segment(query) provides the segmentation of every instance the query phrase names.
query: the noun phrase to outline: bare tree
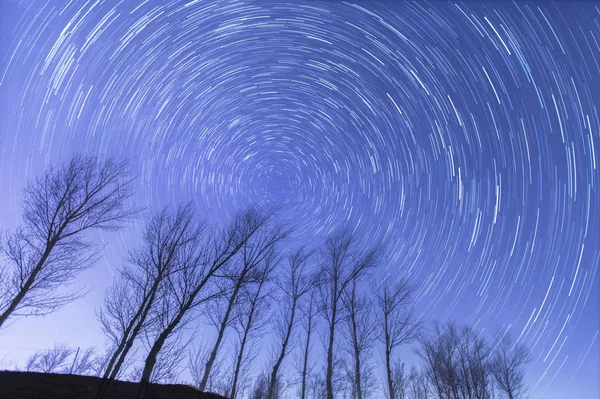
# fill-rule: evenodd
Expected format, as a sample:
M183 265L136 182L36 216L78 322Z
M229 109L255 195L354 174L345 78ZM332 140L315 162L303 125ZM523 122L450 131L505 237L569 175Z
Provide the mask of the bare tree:
M341 300L348 287L353 281L358 280L371 268L375 265L378 252L376 248L364 251L360 251L356 240L347 230L330 235L327 239L320 254L319 310L327 322L327 341L326 346L327 350L326 371L326 387L327 399L334 399L333 379L334 371L334 353L335 333L338 327L342 305Z
M72 349L63 344L59 345L55 345L53 348L35 352L26 362L26 366L25 367L26 371L31 371L47 373L64 373L68 365L68 360L74 352Z
M209 355L210 349L206 342L200 342L200 346L193 345L188 353L189 357L188 362L188 366L191 375L192 381L195 386L199 386L202 379L204 366Z
M230 377L232 373L229 369L233 367L228 360L234 356L231 352L230 345L227 345L228 353L220 353L212 367L211 372L205 386L204 391L209 392L223 394L226 389L229 393L230 385ZM217 279L212 283L218 285L225 294L207 303L199 310L204 318L204 324L209 328L213 327L218 330L221 324L222 317L225 313L230 300L230 289L229 282L224 279ZM194 386L199 387L202 382L206 365L214 348L214 341L204 340L200 336L200 339L194 339L194 344L191 352L189 365L193 380ZM226 326L228 329L235 319L232 316Z
M28 358L26 362L25 370L30 371L48 373L72 374L81 375L89 375L94 374L94 368L96 359L94 355L94 348L89 348L84 351L76 350L68 347L64 344L57 344L52 348L44 350L38 351Z
M357 281L355 278L351 283L347 292L342 295L343 302L347 315L344 320L345 328L343 332L348 345L348 352L353 361L349 377L351 385L352 397L362 399L366 397L371 388L368 384L370 371L367 361L371 354L376 326L372 317L373 309L368 297L364 294L357 292Z
M266 285L273 271L278 262L277 255L274 246L264 260L264 265L258 270L254 283L243 286L241 296L241 300L236 308L237 312L236 322L234 325L239 341L232 382L230 398L235 399L240 387L238 386L242 364L244 360L246 348L252 338L253 333L264 326L268 310L268 300L269 294Z
M400 399L407 399L409 396L410 375L406 368L405 363L397 359L391 367L392 373L392 384L393 394L395 398ZM389 386L387 389L389 390Z
M510 399L517 399L525 397L526 391L524 380L524 365L530 361L530 350L523 344L515 343L511 335L506 334L497 345L493 353L492 364L492 374L496 385L499 391L503 392Z
M104 309L100 311L99 317L103 330L110 340L112 346L109 358L103 376L105 383L99 391L100 396L106 391L107 385L118 376L136 340L153 322L153 311L167 287L167 280L173 274L182 272L182 268L189 267L190 257L193 259L198 248L204 231L202 224L196 223L194 208L189 204L180 207L173 211L166 208L148 221L142 245L138 250L132 252L129 257L129 264L120 270L119 278L107 292L104 303Z
M311 373L307 378L307 397L315 399L326 399L327 395L326 382L321 373Z
M471 327L465 326L460 331L460 338L457 347L458 363L458 367L461 384L461 393L464 398L473 399L488 399L492 397L493 383L491 377L491 351L488 344L484 338L474 332Z
M400 280L392 285L387 279L375 290L375 294L379 318L378 322L380 333L378 337L385 347L385 363L386 369L387 391L390 399L399 399L397 396L398 388L394 381L394 374L400 372L397 368L394 372L394 366L392 362L392 357L394 349L401 345L409 343L417 337L420 327L420 323L416 321L413 312L413 302L412 291L409 286L407 280Z
M314 326L316 312L315 295L315 291L311 290L310 297L305 309L301 306L300 309L305 317L305 325L304 332L306 336L302 351L303 352L301 370L301 378L300 395L301 399L306 399L307 397L308 379L310 371L309 366L309 357L312 345L311 338Z
M183 340L183 334L180 332L169 340L158 354L156 363L153 369L150 379L151 383L160 383L165 384L172 383L176 383L178 377L182 370L182 366L185 356L186 348L190 342L190 339ZM132 380L139 380L143 371L143 367L137 367L134 371L131 377ZM153 342L153 336L143 338L145 348L149 348Z
M226 360L235 356L230 349L224 355L219 356L226 359L221 359L213 366L211 374L206 386L206 391L226 396L228 396L230 391L231 386L230 382L232 373L233 363ZM200 341L198 345L190 352L189 367L192 377L193 386L199 386L204 375L204 368L213 346L207 341Z
M238 261L231 266L226 272L224 277L232 280L232 286L225 312L219 320L217 338L204 368L204 374L199 387L201 391L205 390L209 378L226 330L230 322L230 318L238 297L240 291L244 285L256 278L256 272L261 264L269 255L277 244L287 237L289 232L278 226L268 226L263 224L265 228L259 230L258 234L250 239L250 237L240 245L240 255Z
M408 376L408 384L407 395L403 397L398 396L398 399L426 399L430 398L430 392L429 383L426 374L413 366Z
M268 392L269 381L269 377L264 373L262 373L257 376L252 391L249 397L251 399L266 399Z
M435 323L434 336L427 338L423 338L420 348L418 352L424 362L424 369L431 384L436 394L439 399L456 399L460 398L460 379L456 362L456 353L458 338L458 329L455 324L450 323L445 327Z
M160 328L146 357L138 396L142 397L148 384L159 353L171 335L176 332L189 321L189 317L192 310L222 293L212 290L210 283L217 272L225 265L243 248L248 246L249 240L257 241L251 253L254 258L261 259L263 252L272 247L285 237L286 233L279 228L269 229L267 234L262 234L262 229L272 217L272 213L261 212L255 209L250 209L237 216L231 227L204 247L208 250L202 250L198 257L190 258L191 267L181 267L182 273L173 274L169 278L169 300L174 306L170 307L168 312L163 314ZM253 236L261 229L257 237ZM246 253L245 258L251 256Z
M290 345L290 339L297 320L297 314L300 301L314 286L316 282L315 276L311 274L306 270L308 261L311 254L302 248L288 256L288 266L278 285L283 295L282 301L283 305L281 317L278 324L275 324L275 333L280 342L280 348L276 356L270 375L266 398L271 399L277 399L276 391L281 382L279 376L279 372Z
M493 387L490 376L490 352L484 339L476 335L471 328L467 326L460 328L453 323L449 323L443 327L436 323L434 336L423 340L418 353L425 362L424 369L437 397L441 399L491 399Z
M109 160L101 162L97 158L77 156L67 162L51 168L41 177L27 184L24 193L23 225L11 234L4 235L0 241L0 250L8 262L0 265L0 328L12 316L42 315L50 313L82 295L85 291L63 292L64 287L72 284L79 273L92 265L96 253L94 245L85 239L85 233L90 229L113 230L120 228L125 220L135 212L126 203L131 194L131 181L128 177L128 168L126 164Z

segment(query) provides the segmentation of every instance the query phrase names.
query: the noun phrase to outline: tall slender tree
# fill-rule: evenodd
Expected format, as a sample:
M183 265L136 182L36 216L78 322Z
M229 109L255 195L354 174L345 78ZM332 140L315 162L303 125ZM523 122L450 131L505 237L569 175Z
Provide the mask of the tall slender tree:
M246 240L240 247L240 252L239 259L222 277L232 280L232 287L229 296L227 306L223 315L219 319L217 337L206 363L203 376L199 388L202 392L205 390L215 361L227 328L230 322L230 318L240 291L244 285L256 279L259 268L263 261L268 257L271 252L281 241L287 237L288 231L280 226L273 225L269 226L265 225L252 239Z
M207 249L191 262L193 267L184 268L184 273L176 273L171 280L170 284L171 290L169 296L175 305L168 315L164 317L160 328L157 332L144 363L140 384L139 396L142 397L150 382L150 378L159 353L171 335L177 332L189 319L190 313L200 305L220 294L211 289L215 275L241 251L244 261L248 263L260 262L269 250L283 239L288 234L282 228L268 226L268 222L272 220L273 213L266 213L252 208L237 217L232 226L222 235L214 240L211 245L207 244Z
M304 332L306 337L302 347L301 378L300 395L301 399L306 399L308 392L309 365L312 342L311 340L316 320L315 318L317 309L315 295L315 291L311 290L309 299L305 307L299 307L304 316L305 322Z
M105 380L112 381L118 376L125 361L136 340L153 323L152 312L167 289L167 284L172 275L187 272L183 269L193 267L192 263L196 260L205 228L204 223L197 223L195 212L190 203L173 210L166 208L149 220L141 247L129 254L129 264L120 270L118 279L106 293L104 307L98 314L103 330L111 342L112 347L103 376Z
M393 352L398 346L409 343L417 337L422 325L416 319L413 312L413 295L407 279L400 280L395 283L391 283L386 279L379 287L375 289L375 293L378 317L379 331L378 338L383 343L385 350L385 359L387 390L390 399L397 399L398 387L395 381L399 380L393 376L398 374L401 370L393 370L402 363L394 363L392 359Z
M361 250L354 236L347 231L342 231L329 236L321 250L320 255L319 309L326 322L327 327L326 340L327 353L326 358L326 393L327 399L334 399L333 379L334 375L334 354L335 334L341 319L340 314L343 310L342 297L352 282L361 279L368 270L375 266L377 259L379 246L361 251Z
M239 340L233 375L230 398L235 399L240 389L239 385L243 363L248 350L247 346L249 345L255 331L264 326L268 310L268 300L269 294L267 284L275 267L278 262L277 255L273 247L270 254L265 258L264 263L257 272L255 280L252 284L246 284L243 288L241 296L242 300L238 304L236 322L234 325Z
M267 392L267 399L276 399L276 393L277 389L280 385L279 378L279 372L286 356L289 352L290 342L294 328L297 323L300 302L304 296L314 288L316 281L315 275L307 270L308 263L311 253L301 248L288 256L288 266L285 272L279 280L280 282L278 285L282 295L281 299L283 304L280 317L275 325L275 333L279 342L279 349L276 355L271 371Z
M372 316L373 312L372 304L366 294L357 291L358 280L354 280L347 291L342 297L344 306L346 311L344 335L347 342L348 350L353 362L349 375L351 384L352 396L357 399L362 399L366 397L371 388L369 379L371 370L367 363L372 351L376 329L376 325Z

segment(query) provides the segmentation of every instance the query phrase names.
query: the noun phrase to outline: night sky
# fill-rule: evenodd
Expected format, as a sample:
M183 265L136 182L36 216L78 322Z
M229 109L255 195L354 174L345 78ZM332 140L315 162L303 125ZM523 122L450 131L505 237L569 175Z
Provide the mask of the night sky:
M426 2L316 1L0 0L0 227L13 228L20 219L21 190L26 179L43 172L47 165L79 153L128 159L137 174L135 204L148 209L193 200L202 212L221 222L250 203L282 205L284 218L295 227L294 242L315 246L331 230L344 226L356 231L365 246L383 239L386 244L385 262L377 272L381 277L407 275L419 285L417 310L426 320L458 320L490 333L505 329L534 350L527 376L533 398L600 398L600 214L600 2ZM102 346L104 341L94 314L123 257L144 231L141 219L119 234L97 235L105 243L104 256L80 281L93 289L87 297L46 318L19 320L0 334L0 362L24 357L55 342Z

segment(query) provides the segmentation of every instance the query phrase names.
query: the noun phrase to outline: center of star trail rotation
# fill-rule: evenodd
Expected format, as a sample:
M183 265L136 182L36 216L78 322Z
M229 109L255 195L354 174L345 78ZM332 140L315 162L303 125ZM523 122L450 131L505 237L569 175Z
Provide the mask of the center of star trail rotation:
M11 1L2 4L3 12L15 16L4 22L0 84L3 123L0 146L2 208L19 207L20 183L40 171L45 161L78 152L129 159L140 175L135 201L145 207L191 199L208 213L224 217L251 203L280 206L298 241L314 243L341 225L358 232L365 245L384 239L388 264L379 274L408 275L419 282L419 313L458 319L489 330L509 327L516 337L531 345L536 355L529 376L535 397L542 397L598 370L600 228L599 201L600 9L597 3L414 2L270 1ZM141 224L124 233L124 240L141 232ZM99 268L91 276L107 273Z

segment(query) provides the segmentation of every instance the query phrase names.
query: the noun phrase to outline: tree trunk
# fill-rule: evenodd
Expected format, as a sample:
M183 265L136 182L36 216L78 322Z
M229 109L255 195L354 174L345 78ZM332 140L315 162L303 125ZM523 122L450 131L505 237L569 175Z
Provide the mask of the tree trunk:
M385 355L386 367L387 380L389 395L389 399L395 399L395 393L394 389L392 373L391 366L390 352L387 347L387 342L386 345L386 351Z
M205 366L204 374L199 387L199 391L204 391L206 388L212 367L216 359L217 354L225 332L230 314L233 308L234 303L245 276L245 272L237 282L233 292L228 303L228 307L219 327L218 335L217 340L214 345L209 358Z
M260 299L260 293L264 283L264 280L262 280L257 288L256 294L254 296L251 300L251 304L249 312L248 317L247 323L244 329L244 332L242 340L240 344L240 349L237 358L233 381L232 384L230 399L234 399L237 392L237 385L243 359L243 355L244 351L252 325L253 320L257 305ZM243 274L241 280L243 280Z
M333 386L333 354L334 338L336 318L337 308L335 301L333 304L332 315L330 324L329 329L329 338L327 354L326 386L326 395L327 399L334 399Z
M387 380L389 395L389 399L396 399L395 395L391 365L391 353L389 329L388 321L389 315L388 313L384 313L384 330L385 338L384 336L385 344L385 352L386 370Z
M359 346L358 337L357 327L356 312L357 312L356 307L357 307L356 300L355 285L351 291L351 295L348 306L349 306L351 328L352 330L352 341L354 361L354 375L355 383L354 381L355 397L358 399L362 399L361 375L360 368L360 359L361 351Z
M249 331L250 330L254 311L254 306L252 306L249 316L248 320L248 324L244 330L244 334L242 340L240 344L240 349L237 357L232 386L231 390L230 399L234 399L237 392L237 384L243 358L243 355Z
M361 375L360 368L360 351L357 342L356 322L353 317L352 323L353 323L354 348L355 366L355 379L356 395L357 399L362 399Z
M310 343L312 324L312 315L313 314L309 313L307 331L307 336L306 345L304 353L303 366L302 374L301 393L301 399L306 399L306 382L307 376L308 360L310 348ZM313 310L309 310L310 313Z
M159 283L155 281L149 293L143 302L141 307L125 330L123 339L122 340L112 356L107 366L103 376L102 381L96 395L97 399L102 398L108 390L113 381L117 378L119 372L126 359L127 354L130 351L137 336L141 330L153 303Z
M177 315L169 325L163 330L154 343L147 356L141 378L138 398L143 398L145 391L150 383L150 378L154 367L156 363L158 354L166 342L167 339L181 321L185 313L191 306L195 298L194 294L180 309Z
M116 352L111 360L111 362L118 356L118 361L112 370L110 370L111 365L108 366L105 375L110 371L109 380L115 380L124 362L129 351L130 351L137 336L140 332L153 304L156 293L158 289L159 281L156 281L153 285L147 299L140 310L139 315L136 315L134 319L136 322L132 323L133 330L130 329L129 333L127 333L128 338L124 339L123 344L122 342L120 353Z
M287 327L286 335L285 336L279 356L273 367L271 375L269 382L269 386L267 395L267 399L275 399L274 394L277 383L277 377L278 371L281 365L286 353L287 348L293 327L294 320L295 316L296 306L296 298L294 298L292 302L292 306L290 318Z

